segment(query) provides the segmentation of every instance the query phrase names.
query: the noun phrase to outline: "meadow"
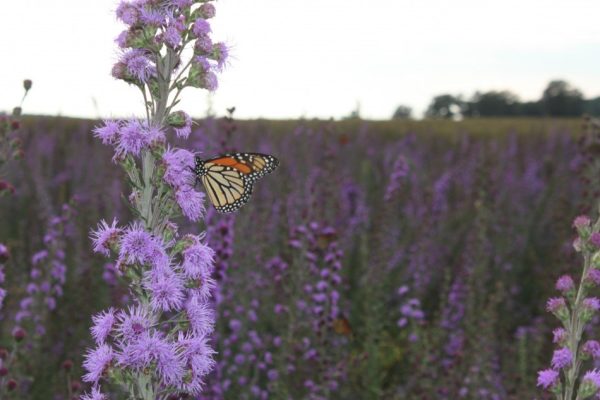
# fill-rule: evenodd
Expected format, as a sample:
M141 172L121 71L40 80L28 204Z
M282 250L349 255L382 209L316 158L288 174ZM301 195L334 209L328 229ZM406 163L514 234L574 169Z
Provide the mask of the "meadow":
M196 122L187 146L207 157L227 151L254 151L276 155L282 163L277 170L257 183L251 201L234 215L218 214L207 204L207 219L200 224L178 219L179 234L206 232L206 241L215 250L215 330L210 339L215 349L215 368L205 380L201 399L551 399L536 385L537 371L549 367L552 351L552 331L558 324L545 309L556 279L563 273L578 274L582 264L573 247L573 219L582 213L595 213L597 168L592 161L596 150L584 136L581 119L479 119L460 121L266 121L237 121L225 118L207 118ZM10 163L7 178L16 187L13 194L0 197L0 237L11 253L5 264L7 298L1 311L0 358L14 361L0 379L3 386L12 378L16 387L0 395L7 399L74 399L90 386L81 382L83 355L94 344L89 332L92 315L109 307L123 307L133 296L113 263L93 253L89 235L100 219L132 221L124 172L111 160L113 152L90 134L99 121L51 117L27 117L22 123L23 158ZM45 290L30 289L41 276L52 284ZM15 325L24 329L15 348ZM598 320L593 320L588 331L598 330ZM120 389L111 387L115 400Z

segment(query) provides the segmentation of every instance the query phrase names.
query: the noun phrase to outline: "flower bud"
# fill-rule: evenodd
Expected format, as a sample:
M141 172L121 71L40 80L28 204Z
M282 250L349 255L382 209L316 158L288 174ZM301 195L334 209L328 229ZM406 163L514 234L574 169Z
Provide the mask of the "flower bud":
M173 127L179 128L185 126L186 124L187 119L187 115L185 112L181 111L177 111L168 115L167 120L166 119L167 124Z
M589 243L595 247L596 249L599 248L600 248L600 232L595 232L593 233L592 233L589 239Z
M547 303L546 307L548 311L554 314L561 322L565 323L570 319L570 314L568 309L564 298L560 297L561 298L550 298Z
M12 332L12 335L15 341L17 342L21 342L26 336L26 332L20 327L15 327Z
M67 359L62 363L62 367L65 371L69 372L71 370L73 366L73 362L71 360Z
M198 10L199 13L202 18L207 19L213 18L215 16L216 12L214 5L210 3L203 3Z
M4 263L9 260L10 256L10 253L8 249L5 245L0 243L0 263ZM0 356L1 358L1 354Z
M25 79L23 82L23 86L26 91L29 91L31 89L32 85L32 80L28 79Z
M592 396L597 392L600 387L600 371L593 369L595 370L588 371L584 376L582 380L579 388L577 397L583 399L588 398Z
M9 372L7 368L3 366L4 367L0 367L0 377L3 377L9 374L7 373Z
M213 46L213 44L211 38L207 35L203 35L199 37L198 38L194 45L194 52L196 55L200 55L204 56L208 55L212 52Z
M14 379L10 379L7 383L7 387L8 391L12 391L12 390L16 389L17 385L17 383Z
M14 107L13 110L12 114L14 117L18 117L22 115L22 108L20 107Z

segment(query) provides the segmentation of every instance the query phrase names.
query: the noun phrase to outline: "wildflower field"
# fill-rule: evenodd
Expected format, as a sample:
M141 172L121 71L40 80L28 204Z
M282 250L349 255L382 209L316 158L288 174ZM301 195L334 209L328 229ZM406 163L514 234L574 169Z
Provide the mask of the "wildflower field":
M594 119L500 119L369 121L355 117L342 120L236 120L235 107L195 121L181 106L182 93L197 90L216 91L229 59L230 45L216 40L211 24L217 10L210 0L121 0L114 11L122 30L114 42L119 54L109 74L139 94L140 110L125 119L91 120L23 115L32 80L23 80L24 95L18 108L0 114L0 400L219 400L538 399L581 400L600 397L600 298L600 249L599 182L600 122ZM440 108L441 115L454 116L452 109ZM565 81L552 84L567 89Z
M207 344L214 348L214 366L203 379L202 392L191 399L500 399L551 398L536 387L537 371L551 366L552 330L559 325L545 309L548 297L554 296L554 281L565 272L577 277L582 263L572 245L577 233L572 227L574 216L593 211L591 147L583 142L580 120L501 120L452 122L280 121L238 121L227 118L209 118L197 121L188 140L189 147L205 156L244 149L278 156L280 168L257 183L251 201L235 214L219 214L208 204L203 224L177 218L178 237L205 232L204 243L214 250L214 331L207 333ZM89 383L82 381L84 354L96 345L89 331L93 315L110 308L127 310L133 299L122 267L94 251L89 235L101 219L124 226L135 219L126 202L128 194L124 173L116 162L111 162L112 152L90 134L99 121L39 117L23 119L20 135L24 157L11 163L6 177L15 192L0 199L0 236L9 250L3 254L6 296L2 310L0 357L8 369L2 372L2 398L67 399L88 391ZM127 398L117 386L104 385L114 399ZM120 368L114 360L98 372L107 376ZM599 327L593 319L588 329L592 337ZM8 379L16 381L16 388L7 391Z

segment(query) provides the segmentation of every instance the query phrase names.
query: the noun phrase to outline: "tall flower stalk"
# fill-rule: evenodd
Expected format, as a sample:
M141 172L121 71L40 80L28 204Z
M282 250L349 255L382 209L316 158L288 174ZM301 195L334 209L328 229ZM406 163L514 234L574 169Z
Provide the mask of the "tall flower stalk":
M121 2L116 11L117 17L129 27L116 39L123 51L122 58L113 66L112 75L138 88L144 100L145 120L107 121L93 132L103 143L114 146L114 161L120 163L127 175L131 189L128 201L137 219L123 227L115 219L110 223L102 221L92 235L94 251L105 256L116 255L116 268L120 276L128 282L133 301L126 309L109 309L94 316L92 331L97 346L88 351L84 365L87 373L82 379L93 384L91 392L81 398L97 400L106 398L99 387L102 381L118 385L133 399L151 400L199 394L203 387L203 378L214 368L213 351L208 342L214 325L214 314L210 300L215 283L212 277L214 251L204 243L204 235L180 234L173 218L184 216L195 223L204 217L203 193L194 190L195 177L192 171L196 156L190 151L168 145L167 134L171 128L178 137L186 139L191 131L192 120L184 111L174 111L184 88L191 87L215 90L217 86L216 72L223 68L227 55L227 47L221 43L213 44L209 35L211 30L208 20L216 15L213 4L205 0L139 0L132 2Z
M589 370L581 377L581 371L584 364L590 358L596 359L600 358L600 343L595 340L582 341L585 328L600 309L600 301L597 297L589 297L591 289L600 285L600 218L593 224L587 216L580 216L573 222L578 234L574 244L575 249L582 254L584 261L583 270L579 284L577 286L571 276L565 275L559 278L556 283L556 288L561 292L562 296L549 299L547 306L548 311L554 314L561 322L562 326L555 329L553 333L553 341L557 346L551 361L551 368L538 372L538 385L552 392L558 400L580 400L587 399L596 394L600 388L600 371L595 369Z

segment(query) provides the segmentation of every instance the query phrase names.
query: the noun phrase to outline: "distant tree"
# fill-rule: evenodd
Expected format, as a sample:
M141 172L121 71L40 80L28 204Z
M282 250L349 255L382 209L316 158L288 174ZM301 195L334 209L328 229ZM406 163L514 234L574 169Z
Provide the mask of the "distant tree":
M488 92L476 92L470 101L465 103L464 111L465 115L474 117L477 116L489 117L496 116L514 116L518 114L519 110L519 100L516 95L508 91L492 91Z
M574 88L568 83L562 80L555 80L550 82L544 91L540 101L542 104L544 113L551 116L580 116L583 112L584 102L582 93L578 89Z
M465 107L465 103L460 96L455 96L448 94L442 94L434 97L425 114L427 117L440 118L448 118L448 119L462 116L462 112Z
M392 117L392 119L410 119L412 115L412 108L407 106L401 105L396 108L396 109Z
M543 115L543 107L541 101L531 101L529 102L518 103L516 106L517 110L517 115L522 116L531 116L531 117Z
M583 109L584 113L590 115L590 116L599 117L600 115L600 97L597 97L592 99L586 100L584 102Z

